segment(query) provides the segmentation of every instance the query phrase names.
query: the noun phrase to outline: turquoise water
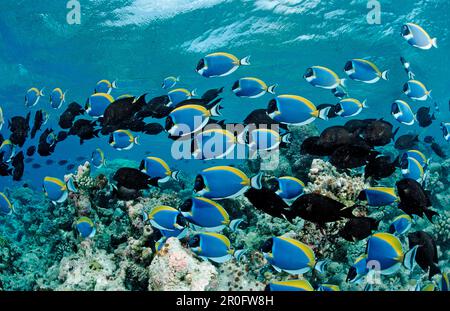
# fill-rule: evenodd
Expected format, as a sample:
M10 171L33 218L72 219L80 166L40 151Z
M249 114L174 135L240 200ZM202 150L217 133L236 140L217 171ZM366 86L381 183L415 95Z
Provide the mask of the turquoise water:
M148 92L147 98L166 95L160 84L168 76L181 76L178 86L202 93L210 89L223 87L223 118L228 123L240 123L252 110L265 108L273 96L269 94L257 99L237 98L230 89L240 77L257 76L269 85L278 83L277 94L296 94L307 98L317 105L325 103L335 104L339 101L330 91L310 86L303 77L306 68L315 65L327 66L345 79L344 65L349 59L364 58L373 61L382 71L389 70L389 81L382 80L375 84L366 84L348 80L349 96L362 100L367 99L368 108L355 118L382 118L400 128L398 136L410 133L419 134L421 140L431 134L449 155L448 143L443 139L440 122L449 122L450 23L446 12L450 11L450 2L446 0L381 1L381 24L369 24L366 18L369 11L366 0L126 0L80 0L81 24L67 24L67 0L23 1L0 1L0 104L6 122L1 132L5 138L9 137L7 122L10 118L31 112L32 120L36 110L43 109L50 113L50 120L41 129L52 128L59 132L58 117L72 101L83 106L99 80L117 81L118 88L111 91L114 98L125 94L140 95ZM80 256L81 242L70 235L73 219L87 214L99 224L99 232L95 238L96 251L105 251L117 263L123 259L115 251L131 237L142 236L142 227L134 226L135 219L128 219L124 205L113 198L108 209L95 207L99 200L95 187L84 189L83 195L91 199L93 208L87 213L72 200L70 204L53 207L41 197L44 176L62 177L70 171L56 163L64 159L77 167L90 157L93 150L101 148L112 165L101 170L111 173L123 159L139 162L147 155L162 157L173 169L181 170L184 180L193 181L195 174L204 168L218 164L246 165L243 161L216 161L175 160L171 153L171 140L167 139L167 132L155 136L141 135L140 144L127 151L117 151L109 145L107 136L87 141L81 146L78 138L73 136L58 144L54 155L44 158L35 155L31 163L26 163L22 182L13 182L11 177L0 177L0 192L6 192L18 202L19 213L0 230L0 252L4 237L22 251L15 266L25 262L23 271L16 267L4 273L0 270L0 289L54 289L61 284L53 270L46 274L47 269L60 261L54 250L61 245L70 249L66 254ZM426 144L420 144L421 150L439 165L431 179L435 188L433 203L436 209L441 208L440 228L422 219L414 223L414 230L427 230L434 233L440 248L442 272L448 271L448 181L449 162L435 156ZM257 253L259 243L273 235L281 235L304 228L297 223L291 225L258 212L245 210L243 201L238 201L239 209L229 202L224 205L235 214L249 218L250 225L243 236L232 233L233 239ZM240 58L251 55L251 64L226 77L206 79L194 71L200 58L214 52L229 52ZM398 99L407 100L415 112L420 107L439 107L436 120L428 129L401 125L391 115L391 104ZM432 98L425 102L408 100L402 92L403 85L408 79L400 60L401 55L409 61L417 78L432 90ZM400 35L401 26L408 22L420 24L433 38L437 37L439 47L424 51L410 46ZM25 108L24 95L30 87L45 88L45 94L58 87L67 92L65 105L57 110L52 109L45 95L34 108ZM190 189L181 189L178 185L151 191L153 197L141 204L178 204L192 194ZM343 285L349 265L365 250L365 244L344 243L349 250L346 259L339 262L343 267L339 272L340 278L330 280ZM398 215L398 209L369 210L383 215L382 231L386 231L391 220ZM408 288L407 272L401 274L401 280L384 285L383 290ZM320 130L333 125L343 125L347 120L339 117L328 121L317 120L313 123ZM309 227L300 233L306 244L322 233L305 234ZM140 269L148 268L148 258L132 262ZM25 259L27 254L43 250L36 261ZM147 289L148 283L143 286L134 284L123 288L135 290ZM307 177L311 162L304 161L309 164L296 174ZM35 140L28 139L22 150L36 144L41 131ZM426 282L426 274L416 272L416 276ZM33 163L40 163L41 169L31 168ZM255 273L250 275L261 282L260 275ZM387 183L394 187L396 179L392 178ZM284 165L279 172L290 171ZM55 160L53 164L45 164L48 159ZM314 280L315 285L328 280ZM164 124L164 120L147 120ZM349 203L350 199L346 197L340 200ZM396 152L391 146L385 151Z
M360 117L382 117L395 122L390 115L390 103L401 96L401 88L406 79L398 57L403 56L412 63L414 72L433 92L433 100L440 105L442 118L448 117L448 64L450 60L448 34L449 22L442 12L450 8L448 1L382 1L381 25L369 25L366 20L368 1L352 1L349 5L338 1L232 1L210 0L186 1L151 1L138 0L134 1L81 1L81 25L69 25L66 21L66 1L0 3L0 100L6 119L29 111L23 105L24 92L31 87L46 88L47 92L57 86L67 91L67 104L75 100L83 105L98 81L102 79L117 80L119 87L113 95L148 93L155 96L165 94L159 85L167 75L182 76L181 86L202 91L215 87L225 87L223 116L229 122L240 122L252 109L265 108L269 99L268 95L256 100L238 99L230 90L232 83L240 76L256 76L269 83L279 83L278 93L297 94L310 99L315 103L335 103L336 99L327 91L311 87L302 77L305 69L312 65L325 65L344 77L343 66L350 58L367 58L375 62L382 70L390 69L390 81L372 85L350 82L350 94L357 98L367 98L370 109L363 111ZM252 64L225 78L204 79L194 71L200 57L215 51L226 51L241 57L252 55ZM108 147L106 138L89 141L80 148L76 138L71 138L58 146L53 157L57 159L74 159L78 156L88 156L95 147L103 148L108 159L124 155ZM418 23L439 40L439 49L424 51L410 47L399 34L399 27L408 20ZM169 142L162 135L146 139L125 156L140 160L147 150L170 161ZM39 184L49 170L60 174L65 173L57 166L49 168L44 165L42 170L26 170L25 177ZM57 129L56 121L59 112L49 108L47 96L36 108L45 108L52 116L48 125ZM428 131L440 139L439 123L435 123ZM317 121L318 126L328 126L329 122ZM401 131L421 131L417 128L408 128ZM2 185L8 180L1 178Z

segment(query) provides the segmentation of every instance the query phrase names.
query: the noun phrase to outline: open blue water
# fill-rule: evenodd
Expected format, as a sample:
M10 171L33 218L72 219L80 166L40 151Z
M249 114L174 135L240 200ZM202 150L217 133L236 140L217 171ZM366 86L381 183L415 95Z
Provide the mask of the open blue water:
M450 11L450 2L445 0L381 1L381 25L371 25L366 22L367 0L341 1L297 0L81 0L81 25L70 25L65 21L68 11L65 0L41 1L24 0L20 1L0 1L0 103L6 120L16 115L26 115L29 109L25 108L23 98L29 87L45 88L47 93L57 86L68 91L66 105L75 100L83 105L100 79L117 80L119 88L113 91L113 95L149 93L151 97L165 94L160 86L163 79L170 75L181 76L181 86L190 89L196 88L201 92L211 88L225 87L223 116L229 122L240 122L252 110L265 107L271 98L269 94L257 100L239 99L231 91L232 82L242 76L256 76L269 83L279 83L278 94L296 94L309 98L316 104L337 102L330 92L310 86L302 77L306 68L313 65L328 66L344 78L343 68L346 61L355 58L367 58L373 61L383 70L390 69L390 80L371 85L349 81L350 96L361 99L367 98L370 109L365 110L359 117L383 117L396 125L395 121L390 115L390 106L394 99L405 99L400 90L407 77L398 59L403 56L411 62L416 76L432 90L433 99L425 103L411 103L414 109L424 105L432 107L436 100L440 107L439 121L450 120L448 101L450 95L448 78L450 65L449 21L446 12ZM73 163L78 156L89 157L93 149L100 147L105 151L107 159L122 157L140 160L146 152L162 157L176 167L192 172L202 167L202 163L172 161L170 153L170 143L164 134L142 138L142 144L127 152L117 152L108 145L107 136L79 145L78 139L73 137L60 144L52 157L55 161L66 159ZM252 64L225 78L205 79L194 71L197 61L206 54L217 51L230 52L239 57L251 55ZM417 22L438 40L439 48L424 51L411 47L399 34L401 25L407 22ZM43 177L49 175L62 177L65 168L45 165L46 159L35 159L43 164L41 169L26 168L24 178L40 186ZM42 108L50 112L52 117L47 125L57 130L57 117L66 108L51 110L46 96L31 111ZM425 134L433 135L444 144L438 121ZM414 132L421 133L423 129L402 126L400 133ZM315 121L321 127L346 121L336 118L333 122ZM11 183L10 178L0 178L0 191ZM9 133L5 124L1 133L8 138ZM34 141L28 141L24 148Z

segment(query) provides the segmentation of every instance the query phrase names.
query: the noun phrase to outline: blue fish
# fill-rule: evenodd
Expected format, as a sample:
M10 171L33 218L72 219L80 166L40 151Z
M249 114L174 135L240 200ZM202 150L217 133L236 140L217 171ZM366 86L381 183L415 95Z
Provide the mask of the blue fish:
M54 204L58 203L62 203L66 201L68 197L68 191L66 183L65 183L61 180L57 178L47 176L44 179L43 187L45 194L51 202L52 201Z
M64 92L59 88L56 88L51 92L50 97L50 104L53 109L59 109L65 101L66 93Z
M402 235L409 231L412 225L412 220L410 216L405 214L399 216L395 218L389 228L389 233L397 235Z
M0 158L1 162L9 163L14 156L15 154L15 148L11 141L8 139L6 140L4 140L0 146L0 155L3 155L1 159Z
M348 96L348 92L347 91L344 87L340 86L338 86L338 87L332 90L332 94L336 97L340 99L342 99Z
M166 120L165 129L171 135L176 137L189 135L198 131L207 125L211 117L216 116L220 116L220 109L222 108L219 103L210 110L202 106L198 105L188 105L182 106L173 110L169 115Z
M381 79L388 80L388 75L389 71L387 70L382 73L374 63L364 59L354 59L347 62L344 69L348 76L353 80L371 84L378 82Z
M361 282L362 278L366 276L367 275L369 271L367 265L367 255L360 255L362 256L358 257L350 268L348 273L346 281L352 283L357 283Z
M182 216L181 212L174 208L169 206L158 206L154 208L149 212L143 212L143 221L145 222L149 221L152 226L157 229L167 231L182 230L186 228L186 219Z
M429 34L420 26L416 24L410 23L406 23L408 24L403 25L401 30L401 34L404 39L412 46L420 49L427 50L433 47L437 48L437 38L431 38Z
M274 267L278 272L284 271L290 274L303 274L314 269L318 270L319 272L323 272L322 268L324 268L324 262L316 262L315 255L312 249L305 244L297 240L285 237L272 237L263 244L261 250L268 263Z
M108 107L110 104L114 102L114 100L112 96L106 93L98 93L91 95L86 106L86 112L92 117L97 118L102 117L105 111Z
M285 124L299 125L306 125L313 122L318 118L325 120L329 119L327 117L330 107L324 109L319 111L313 103L304 97L293 95L280 95L268 103L267 113L274 121Z
M307 69L304 76L307 82L316 87L333 90L340 86L345 87L345 79L339 78L337 74L333 71L328 68L320 66L314 66Z
M126 150L130 150L135 144L139 145L139 138L137 135L136 137L128 130L115 130L110 136L109 144L114 148L119 151Z
M96 233L96 230L94 222L89 218L87 217L80 217L76 222L76 228L81 238L85 239L94 237Z
M431 94L432 90L428 91L425 85L421 82L417 80L411 80L406 83L405 83L403 87L403 91L405 95L414 100L421 101L425 101L429 98L431 98Z
M322 284L318 287L317 291L322 291L331 292L340 291L340 287L336 285L330 284Z
M441 129L443 133L443 136L446 141L450 141L450 123L446 123L442 122L441 125Z
M25 96L25 106L27 107L31 107L36 106L42 96L44 96L43 89L40 90L34 87L28 90Z
M180 81L180 77L177 77L171 76L166 78L165 78L162 84L162 88L165 89L170 89L176 86L176 84Z
M238 142L242 144L247 144L251 150L258 151L271 151L279 149L281 144L289 144L291 135L290 133L280 134L279 132L272 129L262 128L250 130L246 129L238 138Z
M407 159L402 159L401 164L401 168L403 177L405 178L409 178L415 180L420 183L424 181L425 179L425 170L415 158L405 158Z
M278 85L273 85L269 86L263 81L257 78L251 77L245 77L247 78L242 78L236 81L233 86L232 90L238 97L251 98L257 98L261 97L267 93L275 94L275 89Z
M163 183L168 182L171 178L178 181L179 171L172 171L167 163L163 159L155 157L147 157L142 160L140 166L140 170L145 173L152 179L156 179L159 183Z
M250 55L240 60L235 56L231 54L227 53L217 52L219 53L213 53L208 55L199 61L197 65L196 70L200 75L207 78L216 77L223 77L231 74L237 70L241 66L250 66Z
M370 272L375 272L375 270L384 275L390 275L396 273L400 268L402 264L409 270L413 270L415 263L415 257L418 246L417 246L410 250L405 254L402 248L402 246L398 238L391 234L387 233L376 233L369 238L367 246L367 264L368 262Z
M99 93L110 94L112 90L117 88L117 84L116 81L113 81L112 83L108 80L102 80L97 83L94 93Z
M106 164L104 153L100 148L98 148L92 152L91 159L92 164L97 168L101 168L102 166Z
M223 159L233 153L236 147L237 139L233 133L227 130L218 128L216 129L210 129L202 131L194 137L192 149L193 148L192 153L195 159L209 160L216 159Z
M279 196L284 200L288 202L292 202L302 195L304 191L305 185L302 181L297 178L289 176L282 177L276 178L276 184L274 189Z
M194 191L198 196L202 196L211 199L216 199L218 200L238 197L251 187L257 189L261 189L262 185L261 186L262 172L252 178L246 177L248 176L239 169L229 166L215 166L204 170L196 176L195 182Z
M225 236L221 234L209 232L202 232L194 235L189 241L189 246L192 251L200 257L204 259L208 259L214 262L218 263L222 263L226 262L230 260L234 257L238 260L245 254L246 250L236 250L232 249L230 240Z
M196 91L196 90L189 91L189 90L181 88L177 89L176 89L169 91L168 95L170 102L166 105L169 107L175 107L182 102L190 99L193 97L197 96Z
M409 150L403 154L401 158L403 160L409 158L413 158L418 161L421 166L425 169L428 167L430 161L423 153L418 150Z
M314 291L314 289L310 283L306 280L289 280L287 281L275 281L270 283L266 286L266 290L269 291L286 291L284 292L293 291Z
M392 104L391 109L391 113L394 118L399 122L406 125L413 125L415 122L415 116L409 104L402 100L397 100Z
M361 192L360 196L357 198L363 200L367 200L369 206L385 206L390 205L399 200L394 188L382 187L369 187Z
M217 232L221 231L226 227L230 227L231 230L235 231L239 225L244 220L240 219L236 219L231 221L228 212L219 204L209 199L201 197L193 197L193 198L186 200L179 208L182 214L190 223L194 225L194 229L199 229L210 232Z
M366 104L366 100L361 103L359 100L352 98L347 98L342 100L337 104L335 108L336 114L342 117L352 117L357 115L360 114L364 107L365 108L369 108Z
M4 193L0 192L0 215L10 215L13 213L14 209L14 208L10 201L6 196Z

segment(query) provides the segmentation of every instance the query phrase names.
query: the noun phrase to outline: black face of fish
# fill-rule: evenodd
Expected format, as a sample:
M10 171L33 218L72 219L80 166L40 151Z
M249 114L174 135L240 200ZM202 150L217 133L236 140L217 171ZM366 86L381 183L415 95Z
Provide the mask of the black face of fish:
M347 208L341 203L322 195L314 193L304 194L291 204L291 217L298 216L305 220L310 221L319 225L322 226L326 223L338 221L347 218L353 218L352 210L356 207Z
M348 71L353 70L353 65L352 61L349 61L345 64L344 71Z
M200 237L199 235L195 235L189 240L188 245L189 243L189 247L193 248L201 246L200 245Z
M305 79L308 78L312 77L314 74L314 72L312 68L308 68L305 73L304 76Z
M439 261L437 247L435 242L432 236L426 232L422 231L417 231L419 232L409 233L408 236L409 247L412 248L415 246L419 245L416 255L416 261L421 268L425 271L429 271L429 279L431 279L434 275L442 273L441 272L438 266Z
M267 241L266 240L262 246L261 245L260 251L264 253L270 253L272 252L273 244L273 238L269 238Z
M397 103L393 103L391 107L391 112L394 114L396 114L400 112L400 111L399 107Z
M184 203L179 206L179 210L182 212L190 212L192 210L193 200L191 199L187 199Z
M205 184L202 176L201 175L197 175L195 180L194 189L195 192L198 192L204 189L206 185Z
M206 60L202 59L198 62L196 69L196 71L198 71L202 70L205 66L205 61Z
M351 266L349 270L347 275L346 282L352 281L356 279L357 275L357 271L355 267Z
M180 212L177 216L176 221L176 223L182 227L186 227L187 226L187 222L186 217L185 219L181 213Z
M166 118L165 125L165 130L168 131L175 125L171 117L170 116Z
M240 81L238 80L233 84L232 89L234 91L238 89L239 89L240 85Z
M270 189L270 190L275 192L279 190L279 183L277 179L275 178L273 178L267 181L268 188Z
M401 36L408 36L410 33L410 31L407 25L403 25L401 29Z
M350 219L339 233L341 237L351 242L358 241L362 240L368 237L372 234L372 231L377 230L378 226L378 221L372 218L364 217L360 217L358 218Z
M273 99L269 102L267 110L267 114L271 114L277 111L278 110L277 103L276 99Z
M266 188L258 189L250 188L244 195L250 202L255 208L273 217L281 218L290 221L292 220L289 211L289 206L272 190Z

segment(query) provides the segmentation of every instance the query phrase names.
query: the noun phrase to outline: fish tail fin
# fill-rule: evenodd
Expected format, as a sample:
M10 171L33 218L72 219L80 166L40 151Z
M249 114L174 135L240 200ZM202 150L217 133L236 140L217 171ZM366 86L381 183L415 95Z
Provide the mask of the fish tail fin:
M262 187L262 182L263 172L261 172L259 173L253 177L251 179L250 183L252 188L257 189L261 189Z
M236 260L240 261L243 257L248 251L247 249L243 249L239 250L235 250L233 254L233 255L236 259Z
M431 92L432 94L432 90L430 90L426 93L428 93L428 97L431 99L432 99Z
M251 56L250 55L246 57L242 59L241 59L239 64L242 66L249 66L251 64L250 61Z
M433 38L431 41L433 47L438 48L437 38Z
M137 145L140 145L140 137L138 136L136 136L133 141L135 141L133 142Z
M345 88L347 83L347 79L343 78L341 79L340 80L340 85Z
M143 223L144 221L144 223L148 221L149 217L148 219L148 214L144 211L142 211Z
M440 269L436 264L432 264L430 267L429 274L429 279L431 280L434 275L441 274L441 270Z
M211 114L211 116L215 116L216 117L221 116L221 109L223 108L220 104L219 102L218 104L211 108L210 112Z
M418 248L419 248L419 245L416 245L407 252L405 254L403 258L403 264L405 268L411 271L414 269L415 264L415 260Z
M267 92L271 94L275 94L275 90L278 86L278 84L274 84L274 85L269 86L267 90Z
M282 142L288 144L292 143L291 142L291 135L292 137L291 133L287 132L289 133L284 134L282 137Z
M389 79L389 70L385 70L387 71L382 72L381 77L382 79L388 81Z
M177 83L178 82L181 81L181 77L179 76L178 75L175 79Z
M117 85L117 80L116 80L112 82L111 86L113 89L117 89L118 88Z
M362 103L362 107L365 108L370 108L367 104L367 99L365 99Z
M314 270L315 270L322 274L326 272L326 269L328 265L330 262L331 261L326 259L324 260L318 261L314 266Z
M44 93L45 87L44 87L39 91L39 95L41 96L45 96Z
M317 117L320 119L324 120L328 120L329 118L328 119L328 114L331 108L332 107L326 107L326 108L319 110L318 113Z
M191 92L191 96L194 97L196 97L198 95L197 90L198 89L193 89Z
M176 170L177 171L173 171L171 174L171 176L174 180L179 181L179 177L180 171Z
M242 222L243 222L245 221L241 218L237 219L235 219L230 222L229 227L233 232L236 232L239 226Z
M425 216L428 218L431 223L433 223L433 219L432 221L433 216L439 215L440 214L436 212L428 209L424 211Z

